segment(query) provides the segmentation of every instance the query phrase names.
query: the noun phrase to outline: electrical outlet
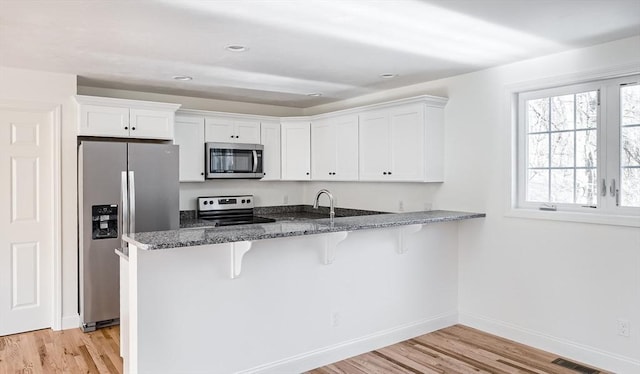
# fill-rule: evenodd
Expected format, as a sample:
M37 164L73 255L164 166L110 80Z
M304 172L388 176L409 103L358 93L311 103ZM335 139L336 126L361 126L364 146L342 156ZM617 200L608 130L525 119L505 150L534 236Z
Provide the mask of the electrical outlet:
M398 206L398 208L399 212L403 212L404 210L404 204L402 200L400 200Z
M289 199L288 195L284 195L283 200L283 204L286 205L288 204Z
M338 327L340 324L340 314L337 312L333 312L331 315L331 326L334 327Z
M618 335L628 337L630 336L630 323L629 321L625 319L619 318L617 321L617 327Z

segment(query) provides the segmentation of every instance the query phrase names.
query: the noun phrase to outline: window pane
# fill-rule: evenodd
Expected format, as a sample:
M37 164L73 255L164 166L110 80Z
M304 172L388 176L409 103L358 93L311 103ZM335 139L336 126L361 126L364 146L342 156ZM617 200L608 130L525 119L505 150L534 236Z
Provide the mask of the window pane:
M573 195L574 191L574 173L573 169L561 169L559 170L551 170L551 195L550 202L565 203L573 203L574 201Z
M635 127L621 127L621 166L640 166L640 126Z
M549 170L529 170L528 176L527 191L527 201L538 202L548 202L549 174Z
M597 128L597 91L584 92L576 95L576 128Z
M564 96L551 97L551 130L553 131L574 129L574 95L564 95Z
M620 205L627 207L640 207L640 168L622 168L621 173Z
M527 109L528 129L528 133L539 132L549 131L549 98L542 98L544 99L533 100L527 101Z
M640 124L640 85L631 85L627 86L622 86L620 92L621 92L622 120L622 125Z
M528 135L528 167L549 167L549 142L548 144L549 134L537 134L533 135Z
M586 205L596 205L597 201L598 189L597 172L595 168L588 169L576 169L576 203Z
M561 133L551 133L551 167L574 167L574 132L563 132Z
M595 167L597 160L597 130L588 130L586 131L576 131L576 167Z

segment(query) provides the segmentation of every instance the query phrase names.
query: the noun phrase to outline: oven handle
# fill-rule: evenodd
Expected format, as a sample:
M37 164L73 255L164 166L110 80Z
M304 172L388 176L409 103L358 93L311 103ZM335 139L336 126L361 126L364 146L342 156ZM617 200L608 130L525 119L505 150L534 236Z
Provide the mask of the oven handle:
M257 150L254 150L252 151L253 155L253 173L255 173L257 172L258 162Z

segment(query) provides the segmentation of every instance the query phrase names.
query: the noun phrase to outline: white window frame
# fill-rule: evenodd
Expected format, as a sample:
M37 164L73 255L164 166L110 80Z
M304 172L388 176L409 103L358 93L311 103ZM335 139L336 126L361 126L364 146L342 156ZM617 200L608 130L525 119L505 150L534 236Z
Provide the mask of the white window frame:
M510 150L510 199L506 216L514 217L593 223L640 227L640 208L632 207L621 207L616 205L616 197L609 192L613 178L619 186L620 178L620 84L640 80L640 73L636 67L630 67L614 72L595 72L581 76L575 75L519 84L507 88L509 110L508 119L511 145ZM527 141L524 116L525 112L519 110L527 100L593 90L599 90L598 127L598 161L597 165L598 193L596 208L574 204L554 204L556 211L540 210L544 203L525 202L526 153ZM602 196L603 180L606 188L606 196Z

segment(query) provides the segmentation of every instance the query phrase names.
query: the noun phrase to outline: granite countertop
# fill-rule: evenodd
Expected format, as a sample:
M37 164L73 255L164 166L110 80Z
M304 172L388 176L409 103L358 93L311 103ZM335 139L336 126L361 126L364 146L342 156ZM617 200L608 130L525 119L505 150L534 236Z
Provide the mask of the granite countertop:
M431 211L361 215L346 217L336 217L332 225L329 218L317 219L298 219L279 221L268 223L218 227L189 227L176 230L136 233L122 236L124 240L144 250L152 250L225 243L232 242L247 241L338 232L381 228L462 220L485 217L485 213L476 213L437 210Z

